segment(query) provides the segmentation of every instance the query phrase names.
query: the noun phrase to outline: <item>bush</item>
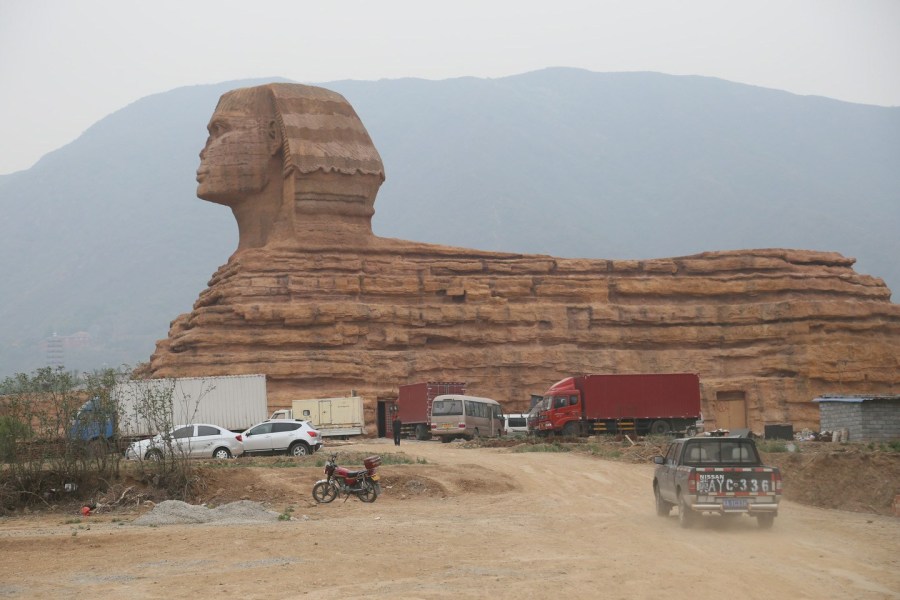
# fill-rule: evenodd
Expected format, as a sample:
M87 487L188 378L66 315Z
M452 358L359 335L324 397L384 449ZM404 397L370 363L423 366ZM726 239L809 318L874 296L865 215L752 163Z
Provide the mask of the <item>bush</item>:
M787 442L782 440L757 440L756 444L759 451L769 453L781 453L789 451Z
M514 446L512 450L514 452L570 452L570 447L555 441L550 443L544 443L526 444Z
M0 459L5 465L0 472L0 505L8 508L55 501L69 483L77 492L67 492L69 499L80 500L97 497L119 477L124 448L117 445L115 438L107 439L103 428L96 425L116 420L120 414L114 392L116 383L128 377L127 369L109 369L81 375L47 367L28 374L20 373L0 381ZM189 459L174 452L158 463L141 462L137 469L144 481L167 491L176 498L187 497L199 483ZM141 405L155 424L170 424L172 420L171 395L174 384L167 390L153 390ZM83 409L88 406L92 409L87 418Z
M72 434L78 410L93 393L108 396L116 377L111 371L81 376L66 371L47 367L36 371L32 375L20 374L4 379L0 384L0 457L7 464L0 475L3 505L11 508L22 504L47 503L63 490L67 484L73 484L83 495L104 482L118 476L119 456L104 445L91 444Z
M8 463L15 461L17 453L17 448L31 436L31 430L27 425L14 416L8 416L4 415L0 417L0 462Z

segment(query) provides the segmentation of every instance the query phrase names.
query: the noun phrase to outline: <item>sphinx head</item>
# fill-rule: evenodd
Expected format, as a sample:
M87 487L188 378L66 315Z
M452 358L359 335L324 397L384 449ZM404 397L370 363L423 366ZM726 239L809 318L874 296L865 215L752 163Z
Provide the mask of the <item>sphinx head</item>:
M271 245L301 245L309 239L321 239L339 231L370 235L375 196L385 177L382 162L367 132L350 104L340 95L324 89L297 84L269 84L263 86L234 90L223 95L208 126L209 134L197 173L198 197L231 207L238 222L240 234L239 249Z

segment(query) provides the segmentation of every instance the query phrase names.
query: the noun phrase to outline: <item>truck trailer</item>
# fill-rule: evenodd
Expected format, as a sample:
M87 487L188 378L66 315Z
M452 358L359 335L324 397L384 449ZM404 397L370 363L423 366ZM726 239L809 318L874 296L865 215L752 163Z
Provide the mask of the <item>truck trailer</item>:
M446 394L465 394L466 384L461 382L424 382L399 386L396 415L402 422L401 432L403 436L414 435L416 439L422 440L430 439L432 404L435 397ZM395 415L391 415L391 422Z
M661 435L674 431L684 432L689 435L695 433L696 423L701 417L701 400L699 376L691 373L671 373L667 374L593 374L568 377L552 385L545 394L528 426L538 435L560 434L574 436L583 436L602 433L651 434Z
M293 400L291 409L276 410L269 419L293 419L310 421L323 437L344 437L354 435L360 435L364 433L364 423L363 400L360 396Z
M268 417L266 375L237 375L138 380L131 380L114 385L110 402L104 403L96 398L89 399L78 411L70 431L71 437L88 441L100 439L137 439L152 436L167 428L194 423L213 424L239 433Z

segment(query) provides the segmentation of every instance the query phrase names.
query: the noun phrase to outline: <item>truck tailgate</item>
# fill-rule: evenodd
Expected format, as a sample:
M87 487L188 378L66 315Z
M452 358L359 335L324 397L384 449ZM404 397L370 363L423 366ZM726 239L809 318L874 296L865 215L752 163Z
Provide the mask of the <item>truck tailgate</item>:
M772 495L776 494L775 470L770 467L711 467L705 468L699 467L695 469L697 476L697 495L702 496L759 496Z

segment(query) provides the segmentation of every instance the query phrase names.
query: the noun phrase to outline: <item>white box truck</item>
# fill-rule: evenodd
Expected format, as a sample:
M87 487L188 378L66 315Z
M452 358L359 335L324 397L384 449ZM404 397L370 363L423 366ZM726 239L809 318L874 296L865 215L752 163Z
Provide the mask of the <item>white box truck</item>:
M200 377L134 380L116 384L112 395L115 411L104 410L96 399L89 400L79 409L72 435L87 440L97 439L102 437L130 439L146 437L159 433L161 428L194 423L214 424L239 433L266 419L268 413L266 375L236 375Z
M270 419L286 419L307 420L325 437L360 435L364 433L364 422L363 399L358 396L294 400L290 409L284 409L276 411L271 415Z

